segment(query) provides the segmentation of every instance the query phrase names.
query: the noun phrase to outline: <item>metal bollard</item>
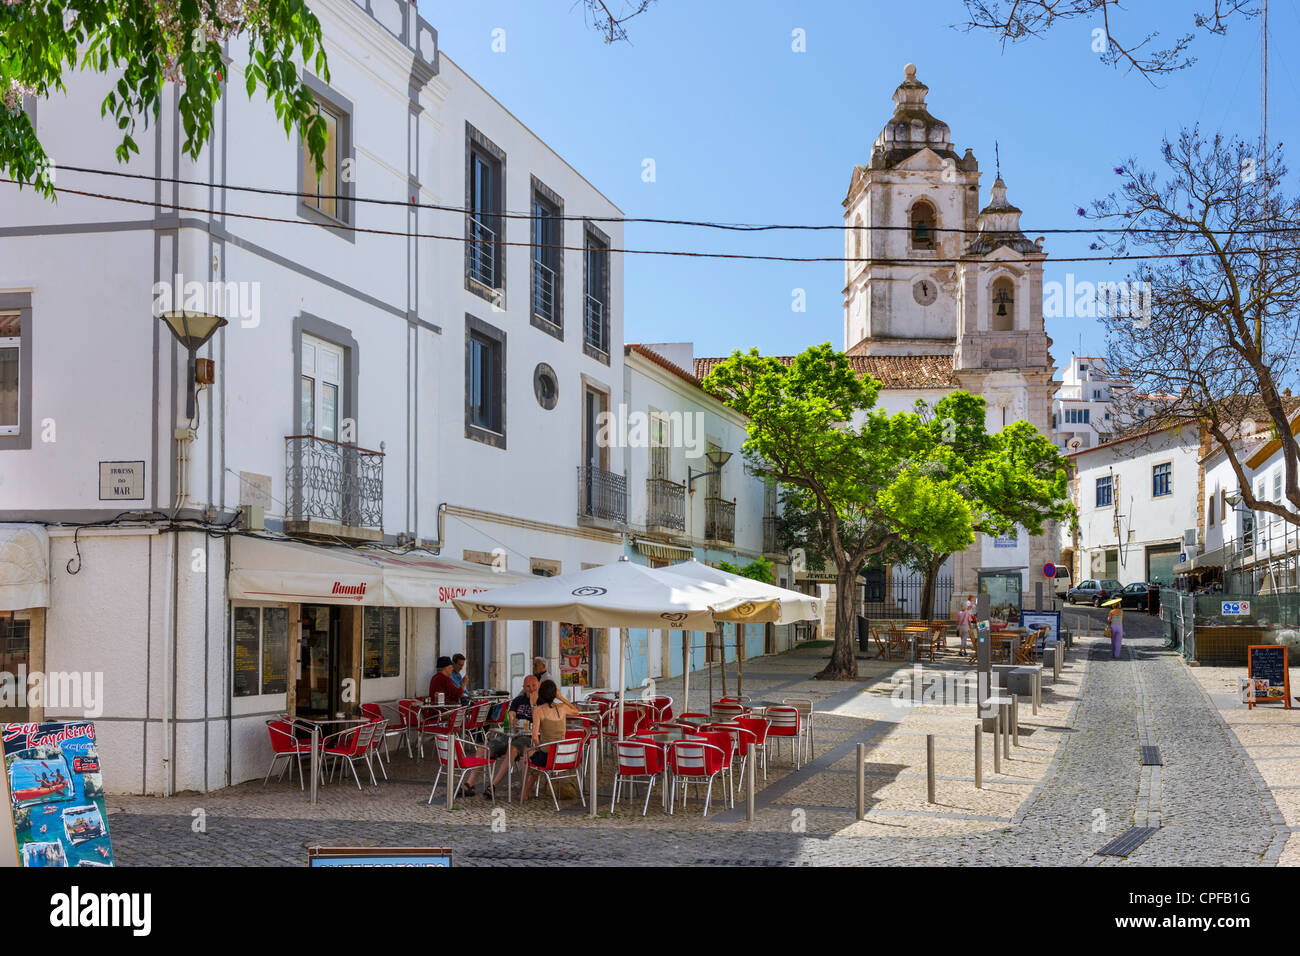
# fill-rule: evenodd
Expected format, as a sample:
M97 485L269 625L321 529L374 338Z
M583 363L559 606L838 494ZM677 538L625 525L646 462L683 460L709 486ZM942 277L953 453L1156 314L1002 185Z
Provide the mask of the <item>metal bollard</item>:
M746 820L750 822L754 821L755 811L755 765L757 757L757 752L751 748L746 764Z
M866 745L860 742L857 746L857 820L864 820L866 813L865 778L865 763Z
M975 725L975 748L974 752L975 766L975 787L982 790L982 747L983 731L982 722L977 721Z
M934 760L935 762L935 738L933 734L927 734L926 739L927 785L927 802L933 805L936 801L936 782Z
M1019 747L1018 733L1019 715L1018 717L1019 695L1013 695L1012 700L1012 742L1014 747Z
M1011 709L1010 704L1002 704L1001 709L1005 712L1002 722L1002 743L1003 757L1009 760L1011 756L1010 751L1010 737Z
M994 756L994 770L995 774L1001 774L1001 747L1000 743L1002 730L1002 709L999 705L995 716L993 758Z

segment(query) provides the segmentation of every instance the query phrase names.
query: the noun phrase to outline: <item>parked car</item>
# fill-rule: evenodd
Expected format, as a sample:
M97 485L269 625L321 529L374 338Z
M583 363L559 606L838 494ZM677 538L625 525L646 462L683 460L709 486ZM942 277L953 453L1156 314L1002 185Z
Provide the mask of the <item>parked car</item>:
M1145 582L1134 582L1124 587L1120 593L1122 608L1132 608L1147 611L1150 601L1150 595L1152 591L1159 592L1159 586Z
M1072 586L1072 574L1069 568L1062 565L1057 565L1054 577L1054 584L1055 596L1059 599L1063 600L1067 597L1067 593Z
M1089 579L1081 582L1075 587L1068 589L1066 593L1066 602L1072 604L1088 603L1098 607L1104 602L1117 595L1123 590L1123 586L1117 581L1112 579Z

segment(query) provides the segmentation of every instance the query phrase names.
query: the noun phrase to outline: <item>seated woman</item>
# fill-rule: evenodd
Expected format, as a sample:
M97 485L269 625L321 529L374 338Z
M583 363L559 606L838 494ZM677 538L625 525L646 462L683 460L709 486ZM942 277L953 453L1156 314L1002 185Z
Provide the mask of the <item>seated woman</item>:
M576 707L559 697L557 686L553 680L545 680L539 685L536 701L532 709L532 742L535 747L564 739L566 735L566 717L580 714ZM522 800L527 798L530 772L528 765L539 768L546 766L551 748L547 747L532 751L525 766Z

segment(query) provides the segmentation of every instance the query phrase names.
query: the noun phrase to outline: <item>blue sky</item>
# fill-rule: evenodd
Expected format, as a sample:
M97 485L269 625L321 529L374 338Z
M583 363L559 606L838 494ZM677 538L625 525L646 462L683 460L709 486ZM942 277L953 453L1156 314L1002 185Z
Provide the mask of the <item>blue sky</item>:
M1002 48L991 35L952 28L965 14L961 0L795 2L791 0L662 0L630 24L631 42L609 45L584 24L581 9L569 0L459 0L420 8L438 31L441 48L631 216L753 222L838 224L852 167L869 159L871 144L892 111L891 97L907 62L916 62L932 113L949 124L958 152L970 146L981 163L983 202L994 179L994 141L998 142L1010 200L1022 209L1025 232L1081 225L1075 210L1116 187L1115 167L1132 156L1148 166L1157 160L1160 139L1198 121L1204 129L1257 138L1259 126L1259 32L1257 21L1240 22L1224 37L1198 35L1193 67L1151 82L1103 65L1092 51L1091 23L1064 23L1044 38ZM627 341L695 341L697 354L725 354L737 347L787 354L824 340L842 348L841 266L627 256L624 306ZM824 256L842 255L841 231L751 236L695 228L628 225L627 247ZM1271 22L1270 140L1291 143L1297 120L1300 66L1288 61L1300 35L1300 0L1274 0ZM1192 13L1210 0L1161 0L1118 15L1115 28L1131 37L1159 28L1163 38L1190 31ZM1048 320L1056 363L1063 367L1072 350L1094 355L1101 347L1099 326L1087 319ZM1122 280L1124 269L1097 262L1055 266L1048 259L1046 279ZM1087 237L1048 236L1046 250L1059 257L1090 255ZM792 312L792 289L806 289L807 312ZM792 52L792 30L806 35L806 52ZM655 160L655 182L641 179L644 159ZM496 29L504 30L505 52L492 51Z

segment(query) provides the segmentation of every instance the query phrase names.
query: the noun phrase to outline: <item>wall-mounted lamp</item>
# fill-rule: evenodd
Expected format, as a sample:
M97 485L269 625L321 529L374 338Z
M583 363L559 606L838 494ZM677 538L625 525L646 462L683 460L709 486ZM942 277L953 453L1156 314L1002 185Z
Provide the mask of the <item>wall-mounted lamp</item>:
M706 453L705 457L714 470L706 472L695 473L688 465L688 493L693 493L693 481L721 474L722 468L732 456L732 453L718 450L713 450Z
M187 351L188 355L187 374L187 402L186 409L187 421L192 421L195 411L196 377L196 353L212 336L217 330L227 324L227 320L212 314L186 310L164 312L160 317L168 326L174 336Z

